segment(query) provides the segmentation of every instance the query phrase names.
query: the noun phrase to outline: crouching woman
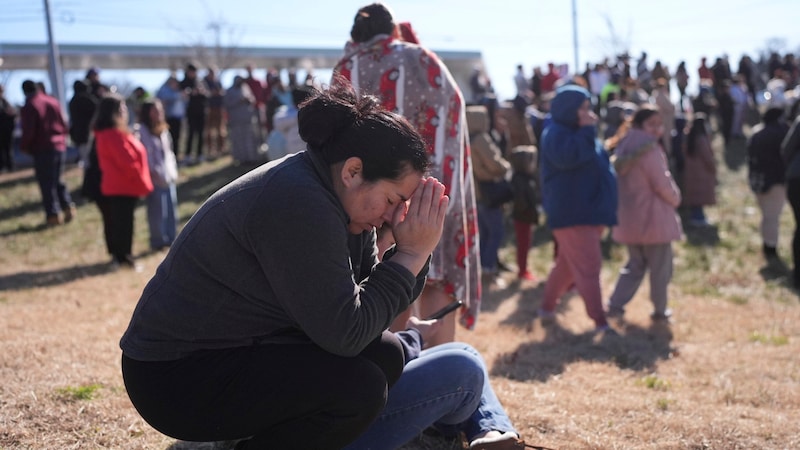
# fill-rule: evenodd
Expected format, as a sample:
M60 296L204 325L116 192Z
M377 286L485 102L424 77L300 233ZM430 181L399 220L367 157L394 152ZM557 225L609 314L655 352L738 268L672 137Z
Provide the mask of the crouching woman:
M121 340L123 377L130 399L145 420L162 433L187 441L241 440L236 448L340 449L364 431L384 407L388 390L403 371L403 350L397 338L387 330L393 319L416 299L424 286L430 255L441 235L448 198L441 183L425 176L429 162L421 137L404 118L381 108L375 97L358 97L351 89L341 87L316 93L299 111L299 132L309 149L255 169L214 193L189 220L145 289ZM391 224L397 244L379 261L375 233L385 222Z

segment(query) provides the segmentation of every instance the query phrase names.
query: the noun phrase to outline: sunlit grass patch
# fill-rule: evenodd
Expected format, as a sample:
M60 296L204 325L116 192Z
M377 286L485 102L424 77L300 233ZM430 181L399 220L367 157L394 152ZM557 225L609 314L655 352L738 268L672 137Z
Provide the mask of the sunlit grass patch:
M665 391L670 389L671 383L667 380L661 378L654 374L650 374L638 380L637 384L654 390Z
M776 346L780 346L787 345L789 341L788 337L783 335L767 335L757 331L755 331L750 334L749 338L750 342L756 343Z
M102 386L98 384L92 384L76 387L70 386L56 389L57 394L62 398L69 401L73 401L90 400L94 398L97 392Z
M675 402L674 401L664 398L658 398L656 402L656 406L658 410L664 411L668 410L670 405Z
M749 301L750 300L746 297L741 295L734 295L726 297L726 300L731 303L737 305L746 305Z

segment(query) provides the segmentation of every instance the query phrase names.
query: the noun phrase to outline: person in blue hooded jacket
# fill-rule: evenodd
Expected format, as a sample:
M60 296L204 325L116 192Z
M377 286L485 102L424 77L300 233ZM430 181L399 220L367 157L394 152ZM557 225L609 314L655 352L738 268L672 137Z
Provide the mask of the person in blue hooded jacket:
M558 89L551 105L552 123L544 130L540 147L543 206L557 247L555 262L545 284L544 299L539 314L545 324L555 319L555 308L559 300L573 285L583 299L589 316L598 330L606 330L608 326L603 309L600 276L602 261L600 243L605 227L616 225L617 193L615 174L608 155L597 139L597 117L592 109L589 91L577 85L566 85Z

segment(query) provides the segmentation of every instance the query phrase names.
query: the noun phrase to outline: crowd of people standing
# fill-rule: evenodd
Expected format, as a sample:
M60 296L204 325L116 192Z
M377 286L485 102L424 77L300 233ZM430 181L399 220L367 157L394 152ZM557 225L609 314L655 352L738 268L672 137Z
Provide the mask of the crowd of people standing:
M17 125L21 130L20 149L31 156L41 192L46 227L71 222L78 211L62 179L70 142L77 151L77 164L84 169L84 181L80 191L83 200L97 203L103 219L103 233L113 266L140 269L133 256L133 211L141 198L147 202L151 250L156 251L169 247L177 235L177 187L179 167L193 165L230 153L236 163L257 164L305 149L297 130L297 105L309 96L312 78L298 86L292 72L290 87L284 87L276 71L269 71L266 84L252 77L252 67L246 67L248 78L237 75L229 89L224 88L214 67L207 68L202 78L196 65L188 62L181 78L173 72L153 94L139 85L125 98L103 81L98 67L88 69L84 79L75 80L66 116L56 99L47 93L44 84L26 80L22 86L27 102L19 109L9 102L0 90L0 170L15 171L14 135ZM285 143L267 152L267 142L276 142L280 139ZM280 116L278 128L272 126L274 116Z
M716 204L716 159L711 144L711 122L726 141L745 138L745 107L762 106L762 122L748 139L748 178L761 210L764 257L777 258L777 219L787 198L800 218L800 121L787 93L798 84L797 64L787 57L762 78L748 57L733 76L722 57L710 68L701 64L697 96L687 92L690 77L682 64L674 75L657 60L651 70L644 52L634 69L627 54L573 76L554 64L527 79L520 64L516 72L517 97L505 103L492 96L491 85L477 70L468 102L437 55L420 44L409 23L397 23L386 6L374 3L359 10L329 90L317 90L310 78L300 85L292 72L287 87L272 70L263 84L249 66L225 89L213 67L201 77L197 65L186 64L182 80L172 74L153 96L139 87L126 99L104 86L95 67L74 85L69 126L45 92L28 79L22 87L29 100L22 110L24 150L34 154L48 225L74 220L74 206L60 179L67 133L76 145L86 174L83 191L101 210L106 245L114 265L137 268L132 249L134 208L146 198L151 250L169 252L144 291L121 343L123 374L130 399L149 424L169 435L192 440L235 440L236 448L318 446L322 448L394 448L428 427L466 436L471 449L511 449L525 446L493 392L479 352L455 341L456 314L440 319L421 320L453 300L462 303L460 324L475 327L483 289L499 282L506 215L513 221L518 279L525 283L537 279L527 266L532 233L543 215L556 244L538 315L545 326L557 320L556 306L567 291L576 290L597 332L614 334L608 319L622 319L629 302L649 272L653 322L670 323L667 293L673 270L672 242L682 239L685 227L710 228L704 208ZM193 165L228 152L241 163L272 161L243 176L210 197L180 234L177 230L177 183L180 164ZM628 256L612 293L605 301L600 281L601 243L609 232L612 239L626 246ZM410 414L414 404L458 392L426 414ZM794 232L795 284L800 284L800 232ZM310 265L323 283L296 283ZM52 132L46 141L29 127L43 120ZM769 95L763 107L755 93L760 79ZM298 444L296 431L310 428L315 434ZM241 254L233 264L219 255ZM670 92L673 79L679 91L676 102ZM268 362L281 359L280 373ZM433 376L457 373L462 379ZM14 108L0 104L6 116ZM677 214L685 206L687 222Z
M556 301L568 290L577 290L598 330L607 329L607 318L619 318L645 275L649 271L654 321L670 321L671 311L667 306L667 285L673 273L671 242L682 239L684 225L698 230L715 226L707 219L705 208L716 204L717 160L711 144L715 131L727 146L735 139L748 147L748 173L762 216L761 230L765 262L772 264L779 260L775 250L778 242L778 219L787 198L786 178L799 176L786 168L797 166L789 125L798 115L797 91L800 71L792 53L781 56L775 53L757 62L743 55L735 72L724 55L709 67L703 57L696 78L696 94L690 93L690 76L683 61L674 72L657 60L652 66L645 51L636 62L628 54L587 67L582 74L569 74L565 67L550 62L545 71L536 66L529 78L520 64L513 76L517 91L515 99L499 102L486 75L476 67L470 82L472 102L482 106L494 116L489 134L500 148L501 162L511 160L517 143L514 135L533 136L538 151L537 208L544 212L555 241L554 265L545 283L544 299L539 314L545 323L553 321ZM600 243L605 238L627 245L629 257L614 291L605 302L599 290ZM763 123L744 133L748 115L760 114ZM498 263L483 264L491 282L496 279ZM486 214L486 197L478 192L478 215ZM792 281L800 287L800 263L795 259ZM793 238L793 256L800 256L800 239ZM525 121L513 120L521 114Z

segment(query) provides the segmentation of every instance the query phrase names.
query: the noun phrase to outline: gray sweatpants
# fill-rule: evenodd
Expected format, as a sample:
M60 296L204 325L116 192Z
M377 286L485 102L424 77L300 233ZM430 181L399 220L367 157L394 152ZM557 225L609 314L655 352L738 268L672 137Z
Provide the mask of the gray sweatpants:
M624 307L632 298L638 289L646 273L649 269L650 295L655 314L664 314L667 304L667 289L673 273L673 255L671 242L660 244L636 245L627 245L629 255L629 259L624 267L620 271L620 275L609 302L609 311L624 312Z

